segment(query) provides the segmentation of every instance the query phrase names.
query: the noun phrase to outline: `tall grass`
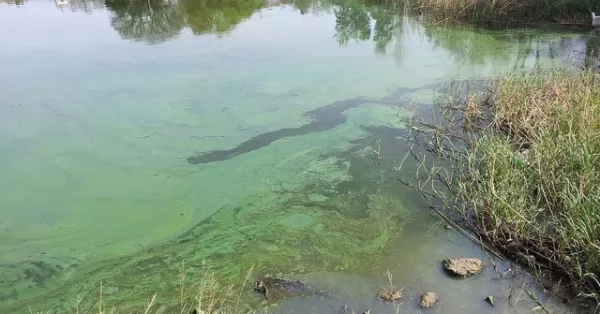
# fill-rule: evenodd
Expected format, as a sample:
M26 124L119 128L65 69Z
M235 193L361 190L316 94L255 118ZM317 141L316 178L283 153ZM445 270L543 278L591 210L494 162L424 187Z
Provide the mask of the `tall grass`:
M590 11L600 11L600 3L595 0L408 0L411 5L438 21L454 22L458 21L484 25L501 25L546 20L576 20L582 23L591 23Z
M76 314L116 314L120 313L159 314L169 313L190 314L241 314L260 313L253 307L244 302L247 293L253 289L248 284L254 268L249 269L242 278L236 281L236 285L223 285L216 277L214 272L208 268L198 274L195 269L186 269L182 263L178 277L179 285L175 294L170 291L158 291L147 300L145 305L136 306L126 305L115 305L107 304L103 297L103 286L100 282L98 295L93 306L83 306L81 297L76 299L75 306L67 313ZM55 310L35 311L29 308L29 314L61 314L65 312ZM194 273L194 278L188 278L188 272ZM139 303L138 300L127 300L131 303ZM267 313L266 309L259 312ZM172 296L177 295L176 301Z
M454 207L474 218L476 231L483 237L514 257L525 256L529 262L565 276L583 293L579 296L596 297L600 288L600 76L590 71L577 74L563 72L541 77L532 76L503 78L496 82L492 96L484 105L475 97L469 97L464 107L462 121L465 126L480 118L490 123L475 137L471 138L468 149L458 157L457 174L448 182Z

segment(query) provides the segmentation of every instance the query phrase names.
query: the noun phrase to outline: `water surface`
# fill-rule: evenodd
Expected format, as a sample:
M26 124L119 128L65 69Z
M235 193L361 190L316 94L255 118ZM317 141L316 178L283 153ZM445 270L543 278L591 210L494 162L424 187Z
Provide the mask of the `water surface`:
M431 110L434 84L459 79L489 77L510 71L547 70L581 58L572 47L589 47L588 37L576 33L536 30L488 31L427 25L412 17L392 13L385 7L349 1L308 1L288 2L182 0L178 2L144 1L77 1L64 4L42 1L0 3L0 83L3 92L0 101L0 304L3 313L30 313L28 308L67 313L80 295L82 309L89 309L96 301L101 280L108 306L120 306L124 312L140 309L152 294L159 292L159 311L168 312L175 305L180 263L197 270L209 264L221 280L231 282L254 264L259 272L283 273L325 288L337 297L332 301L288 300L277 310L281 312L335 312L344 302L385 311L394 309L373 299L379 287L387 284L386 271L390 271L396 286L406 286L407 296L399 311L414 311L420 291L435 290L440 296L439 313L481 313L490 309L482 300L487 294L506 296L514 286L533 285L526 275L513 280L496 280L492 269L483 276L462 281L450 280L438 269L441 258L464 255L487 258L479 248L456 233L442 228L443 222L427 209L427 202L395 179L413 180L417 164L410 158L406 163L406 118L415 107L424 116ZM536 304L521 301L514 309L527 314ZM252 304L259 297L249 292L245 298ZM500 303L497 312L509 309L508 302Z

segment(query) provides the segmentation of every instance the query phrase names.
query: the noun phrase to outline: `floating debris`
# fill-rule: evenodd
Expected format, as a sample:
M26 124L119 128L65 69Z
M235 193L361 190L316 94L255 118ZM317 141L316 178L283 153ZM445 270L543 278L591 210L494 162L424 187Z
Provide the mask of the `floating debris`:
M430 308L437 302L439 298L438 297L435 293L431 292L424 292L422 296L419 305L423 308Z
M395 301L401 298L402 296L402 291L403 289L398 290L396 289L386 289L378 293L378 298L385 301Z
M344 305L338 312L338 314L354 314L354 311L350 310L348 306L346 305Z

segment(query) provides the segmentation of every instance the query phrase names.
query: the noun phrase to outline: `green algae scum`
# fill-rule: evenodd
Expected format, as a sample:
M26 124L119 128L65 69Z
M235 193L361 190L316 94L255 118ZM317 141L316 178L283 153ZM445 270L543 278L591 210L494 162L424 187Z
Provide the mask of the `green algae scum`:
M497 295L494 311L528 313L538 304L526 297L514 303L505 297L524 287L556 313L574 311L538 287L527 273L499 279L491 267L481 275L461 281L446 277L440 268L440 260L459 255L489 260L480 248L459 234L442 228L445 222L428 209L428 200L398 181L414 182L419 163L408 156L408 119L413 115L430 117L438 83L491 77L510 71L544 70L578 61L571 49L592 44L586 33L528 29L492 31L430 25L386 7L350 1L307 1L287 2L187 0L173 1L72 0L67 3L42 1L2 2L0 6L0 87L0 313L96 313L100 290L106 309L115 308L121 313L143 313L147 302L156 294L156 313L181 313L180 281L191 284L209 269L223 284L248 285L238 296L248 308L276 313L336 313L344 304L378 313L414 313L421 291L435 291L440 298L432 313L489 313L486 295ZM328 293L329 299L291 298L278 302L263 301L250 287L256 276L268 273L298 279ZM389 304L378 301L375 294L390 283L404 289L403 303ZM494 262L502 272L514 267L500 260ZM251 269L255 270L245 282L243 277Z

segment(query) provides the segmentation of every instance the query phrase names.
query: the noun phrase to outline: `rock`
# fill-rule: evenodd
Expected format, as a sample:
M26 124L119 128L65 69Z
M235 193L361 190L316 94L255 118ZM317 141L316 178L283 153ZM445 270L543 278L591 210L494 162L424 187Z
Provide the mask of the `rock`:
M338 314L356 314L356 311L353 310L348 307L348 305L344 305L338 312Z
M466 277L478 274L482 271L485 266L483 262L479 259L473 258L455 258L453 259L447 259L442 262L444 268L451 274L455 276Z
M348 307L348 305L344 305L340 310L338 310L337 314L357 314L360 312L358 312L355 310ZM370 314L370 309L368 309L366 310L361 312L359 313L365 314Z
M283 299L287 297L298 296L316 296L327 297L326 293L314 289L306 285L302 281L296 280L290 280L267 275L255 282L254 290L264 295L267 300L272 300Z
M340 310L339 309L337 313L340 314L348 314L352 313L348 307L347 305L343 305L343 306Z
M358 314L359 312L353 309L351 309L346 305L345 305L336 313L341 314ZM359 313L365 314L370 314L370 309L368 309L366 310L361 312Z
M429 308L433 306L437 301L438 300L438 296L435 293L431 292L424 292L422 296L419 305L423 308Z
M378 298L385 301L394 301L400 299L402 296L402 289L399 290L395 289L386 289L378 293Z
M487 302L492 306L496 306L495 305L494 297L492 296L487 296L485 300Z

